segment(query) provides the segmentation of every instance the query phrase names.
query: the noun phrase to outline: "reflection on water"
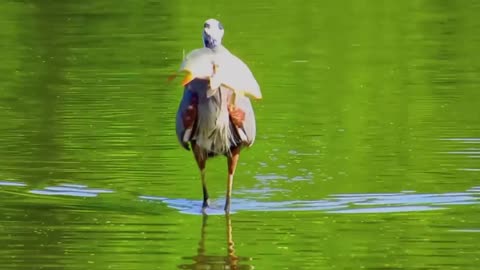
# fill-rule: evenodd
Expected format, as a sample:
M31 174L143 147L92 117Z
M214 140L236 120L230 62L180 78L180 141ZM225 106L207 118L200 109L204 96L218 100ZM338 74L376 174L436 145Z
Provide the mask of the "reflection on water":
M226 247L226 256L211 255L219 252L215 250L211 251L207 250L205 243L207 240L207 227L208 215L203 214L200 234L200 238L196 255L191 257L183 257L184 260L194 261L190 264L182 264L177 267L181 269L222 269L243 270L254 269L254 265L251 265L252 258L238 256L235 252L235 246L233 238L233 232L231 216L227 214L225 215Z

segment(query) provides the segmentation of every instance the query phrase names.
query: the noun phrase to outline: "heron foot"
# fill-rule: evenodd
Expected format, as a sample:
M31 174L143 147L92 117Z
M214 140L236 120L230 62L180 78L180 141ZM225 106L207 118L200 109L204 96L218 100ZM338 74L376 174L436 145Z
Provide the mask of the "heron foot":
M204 210L210 206L210 201L211 200L207 199L203 201L202 208Z

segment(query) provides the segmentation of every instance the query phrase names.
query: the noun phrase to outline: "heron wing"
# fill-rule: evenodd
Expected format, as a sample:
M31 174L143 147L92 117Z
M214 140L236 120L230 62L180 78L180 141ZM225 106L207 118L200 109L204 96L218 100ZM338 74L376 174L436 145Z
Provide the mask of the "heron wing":
M192 128L187 129L183 124L183 117L192 101L192 99L195 94L195 93L185 88L182 99L181 99L178 110L176 116L176 132L179 143L187 150L189 150L189 146L188 143L190 139L193 132ZM192 126L195 126L195 122L194 125Z
M215 62L219 64L218 72L217 76L220 83L230 88L235 91L239 91L244 93L248 96L257 99L261 99L262 95L259 85L248 66L239 58L224 48L215 55Z
M242 140L249 146L253 145L256 135L256 125L255 116L252 104L250 99L246 96L238 96L236 100L235 106L241 109L245 114L245 118L243 123L243 127L238 130L239 134L243 133L247 136Z
M211 49L207 48L199 48L201 49L196 49L189 52L183 61L180 67L179 71L187 71L191 73L193 78L197 78L206 79L210 77L213 72L213 53Z

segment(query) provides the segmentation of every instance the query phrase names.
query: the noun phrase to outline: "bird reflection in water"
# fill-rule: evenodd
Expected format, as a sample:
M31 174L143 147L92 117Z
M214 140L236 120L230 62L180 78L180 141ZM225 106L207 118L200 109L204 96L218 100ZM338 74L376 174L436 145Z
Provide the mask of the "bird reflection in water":
M190 264L182 264L177 267L180 269L219 269L242 270L254 269L253 265L247 264L253 259L249 257L240 257L236 255L232 233L232 224L230 214L225 215L226 226L227 256L209 255L205 247L206 234L208 215L204 214L203 216L200 236L200 240L198 244L197 255L192 257L184 257L183 259L193 260L194 262Z

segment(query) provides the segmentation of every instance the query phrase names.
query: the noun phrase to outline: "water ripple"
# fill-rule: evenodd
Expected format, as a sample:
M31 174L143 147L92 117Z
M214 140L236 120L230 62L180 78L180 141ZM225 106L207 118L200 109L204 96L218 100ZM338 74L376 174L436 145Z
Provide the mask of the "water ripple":
M0 186L8 186L23 187L27 185L21 182L9 181L0 181Z
M441 210L458 205L469 205L480 204L480 186L474 186L463 192L431 193L417 193L413 191L406 191L395 193L356 193L334 194L330 195L326 198L318 200L263 201L254 199L236 198L232 199L232 212L247 211L318 211L328 213L350 214L355 213L387 213L410 212ZM87 197L95 197L103 193L113 193L113 190L96 188L90 188L86 185L74 184L61 184L57 186L48 186L43 189L29 190L30 193L41 195ZM171 208L187 214L201 214L202 201L180 198L170 198L146 195L137 197L143 201L161 202ZM207 214L223 214L223 199L212 200L211 207L207 210ZM253 190L240 190L235 193L238 195L253 193L270 193L275 190L268 190L257 189ZM12 181L0 181L0 186L25 187L24 183Z
M409 212L428 211L445 209L440 207L422 206L393 206L391 207L383 207L369 208L351 209L339 210L331 211L327 211L327 213L345 213L343 214L352 213L386 213L405 212Z
M464 143L480 143L480 138L444 138L439 140L448 141L456 141Z
M52 186L46 187L42 190L31 190L30 193L42 195L62 195L66 196L87 197L95 197L99 194L104 193L113 193L113 190L101 189L91 189L84 185L68 184L62 184L58 186Z
M477 193L480 193L480 187L474 187L465 192L430 194L418 194L411 191L407 192L396 193L334 194L323 200L302 200L280 201L275 202L269 201L261 201L250 199L232 199L232 212L247 211L323 211L327 213L341 213L345 214L358 213L387 213L410 212L441 210L454 205L470 205L480 203L480 198ZM159 201L166 204L169 207L177 210L182 213L191 214L201 214L201 201L185 199L175 199L152 196L140 196L140 199L150 201ZM223 213L222 206L223 200L213 201L213 207L207 210L207 214L219 214Z

